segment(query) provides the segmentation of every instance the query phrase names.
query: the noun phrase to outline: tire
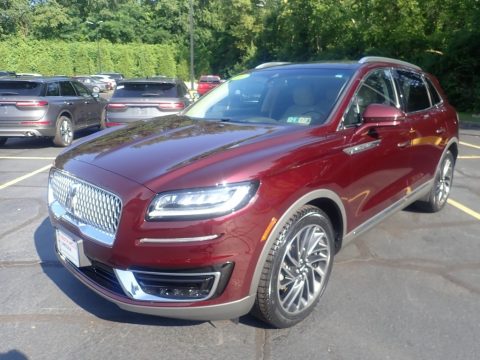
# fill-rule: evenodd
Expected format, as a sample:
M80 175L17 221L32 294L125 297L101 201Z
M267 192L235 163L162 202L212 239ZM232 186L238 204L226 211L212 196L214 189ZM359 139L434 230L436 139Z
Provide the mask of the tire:
M446 204L451 191L454 173L455 159L451 151L447 151L442 159L439 167L435 176L434 184L427 198L416 203L417 207L426 212L431 212L431 213L440 211Z
M102 130L103 130L107 128L106 125L106 111L105 108L102 112L100 122L99 129Z
M325 289L332 269L334 252L334 231L330 220L324 212L313 206L304 206L291 216L272 246L262 271L253 312L255 316L277 328L283 328L293 326L307 317L314 309ZM298 251L299 246L303 249Z
M61 147L67 147L72 143L73 139L73 128L72 124L71 119L66 116L62 115L58 119L56 123L56 131L55 136L53 140L54 145Z
M6 141L7 143L8 137L0 137L0 146L1 146L5 145Z

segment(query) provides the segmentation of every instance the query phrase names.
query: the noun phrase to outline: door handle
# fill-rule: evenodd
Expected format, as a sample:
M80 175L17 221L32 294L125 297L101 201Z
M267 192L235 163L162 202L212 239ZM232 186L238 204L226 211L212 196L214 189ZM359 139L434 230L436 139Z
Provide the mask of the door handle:
M446 129L442 127L440 128L435 131L437 135L438 134L442 134L445 133Z
M72 102L64 101L64 104L69 105L73 105L73 103Z

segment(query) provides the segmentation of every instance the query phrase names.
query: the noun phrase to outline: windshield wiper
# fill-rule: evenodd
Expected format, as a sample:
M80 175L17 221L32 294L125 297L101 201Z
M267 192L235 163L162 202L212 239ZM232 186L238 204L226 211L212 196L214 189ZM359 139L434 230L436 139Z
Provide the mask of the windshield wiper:
M141 96L148 97L158 97L162 96L161 94L157 93L142 93Z

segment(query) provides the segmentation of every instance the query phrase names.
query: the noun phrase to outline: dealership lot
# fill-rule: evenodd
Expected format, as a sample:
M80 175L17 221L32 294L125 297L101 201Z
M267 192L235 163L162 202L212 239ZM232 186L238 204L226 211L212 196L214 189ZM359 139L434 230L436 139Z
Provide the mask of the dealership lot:
M48 140L11 139L0 150L0 308L0 359L132 359L191 359L452 359L480 359L480 211L480 130L462 130L460 151L451 198L445 209L438 214L423 214L412 211L402 211L345 246L336 258L328 289L313 314L302 323L290 329L273 330L249 316L234 321L192 322L150 317L124 312L87 289L60 266L53 252L53 230L49 223L46 202L46 186L49 166L61 149L52 147Z

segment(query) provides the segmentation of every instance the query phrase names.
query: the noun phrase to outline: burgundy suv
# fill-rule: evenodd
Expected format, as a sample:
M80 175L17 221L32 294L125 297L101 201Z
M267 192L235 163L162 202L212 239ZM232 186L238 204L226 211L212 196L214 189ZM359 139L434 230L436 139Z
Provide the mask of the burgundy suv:
M344 243L364 232L386 217L414 202L427 211L439 211L445 204L451 190L454 166L458 151L458 119L435 78L409 63L386 58L367 57L352 63L287 64L263 67L238 75L210 92L181 114L132 123L81 139L58 157L50 173L48 195L51 221L56 231L56 249L60 260L82 283L125 310L168 317L204 320L234 318L250 312L276 327L288 327L304 319L314 308L325 289L331 272L334 256Z

